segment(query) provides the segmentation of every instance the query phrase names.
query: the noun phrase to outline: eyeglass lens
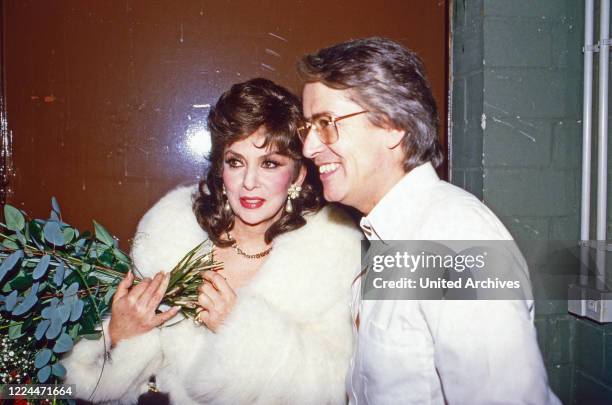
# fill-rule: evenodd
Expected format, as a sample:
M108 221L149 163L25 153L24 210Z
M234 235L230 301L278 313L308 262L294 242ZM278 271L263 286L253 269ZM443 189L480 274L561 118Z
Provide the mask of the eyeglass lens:
M311 122L306 122L303 127L299 128L298 135L303 143L310 132L314 127L321 142L325 144L329 144L333 143L337 140L338 136L332 117L322 116L315 119Z

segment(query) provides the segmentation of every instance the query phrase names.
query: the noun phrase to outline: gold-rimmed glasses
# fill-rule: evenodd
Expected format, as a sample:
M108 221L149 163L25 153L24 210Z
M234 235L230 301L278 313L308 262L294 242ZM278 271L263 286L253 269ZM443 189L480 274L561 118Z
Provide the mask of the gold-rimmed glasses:
M298 135L303 144L314 125L318 138L323 143L327 145L335 143L339 138L339 134L337 126L337 122L352 117L369 112L368 110L365 110L337 117L335 117L328 113L315 114L310 120L305 120L302 125L298 129Z

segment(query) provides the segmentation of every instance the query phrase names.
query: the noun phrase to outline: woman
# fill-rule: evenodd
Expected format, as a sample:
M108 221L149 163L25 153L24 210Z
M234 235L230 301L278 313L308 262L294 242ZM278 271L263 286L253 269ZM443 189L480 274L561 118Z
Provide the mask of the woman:
M99 341L81 341L64 361L67 371L67 383L75 383L79 395L97 401L136 402L139 395L146 392L150 377L155 376L156 389L169 394L171 403L259 404L345 404L344 378L352 348L349 308L350 284L358 269L360 233L343 213L330 207L319 210L320 198L302 156L295 132L301 118L300 101L283 88L265 79L255 79L234 86L222 96L211 110L208 120L212 141L209 172L198 188L184 187L172 191L158 202L141 220L132 253L135 265L148 279L131 288L133 276L128 276L120 285L114 298L110 322L105 323L109 355L103 369L104 352ZM223 271L205 273L198 300L201 306L196 323L184 321L166 328L157 328L176 313L176 308L156 316L155 311L167 286L167 278L157 270L170 270L187 251L207 237L214 243L216 258L224 263Z

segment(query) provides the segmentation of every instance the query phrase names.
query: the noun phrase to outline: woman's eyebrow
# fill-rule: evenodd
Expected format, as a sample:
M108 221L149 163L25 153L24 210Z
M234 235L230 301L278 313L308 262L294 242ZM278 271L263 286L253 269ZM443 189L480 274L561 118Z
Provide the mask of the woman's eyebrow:
M237 152L231 150L227 150L225 153L225 157L226 156L229 154L236 156L240 158L244 159L244 156Z
M267 159L273 157L277 157L277 158L286 156L276 151L274 152L270 152L260 157L260 159Z

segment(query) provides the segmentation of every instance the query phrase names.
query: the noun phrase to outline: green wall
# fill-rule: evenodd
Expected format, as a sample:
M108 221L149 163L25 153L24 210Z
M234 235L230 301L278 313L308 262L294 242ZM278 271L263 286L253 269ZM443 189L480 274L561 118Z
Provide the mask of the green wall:
M502 220L523 248L533 240L577 240L579 236L582 94L582 55L584 3L578 0L454 0L453 5L453 56L452 151L451 174L452 182L472 192L484 201ZM568 314L566 301L538 300L536 304L536 324L540 345L549 374L551 386L565 404L612 403L612 325L603 326Z

